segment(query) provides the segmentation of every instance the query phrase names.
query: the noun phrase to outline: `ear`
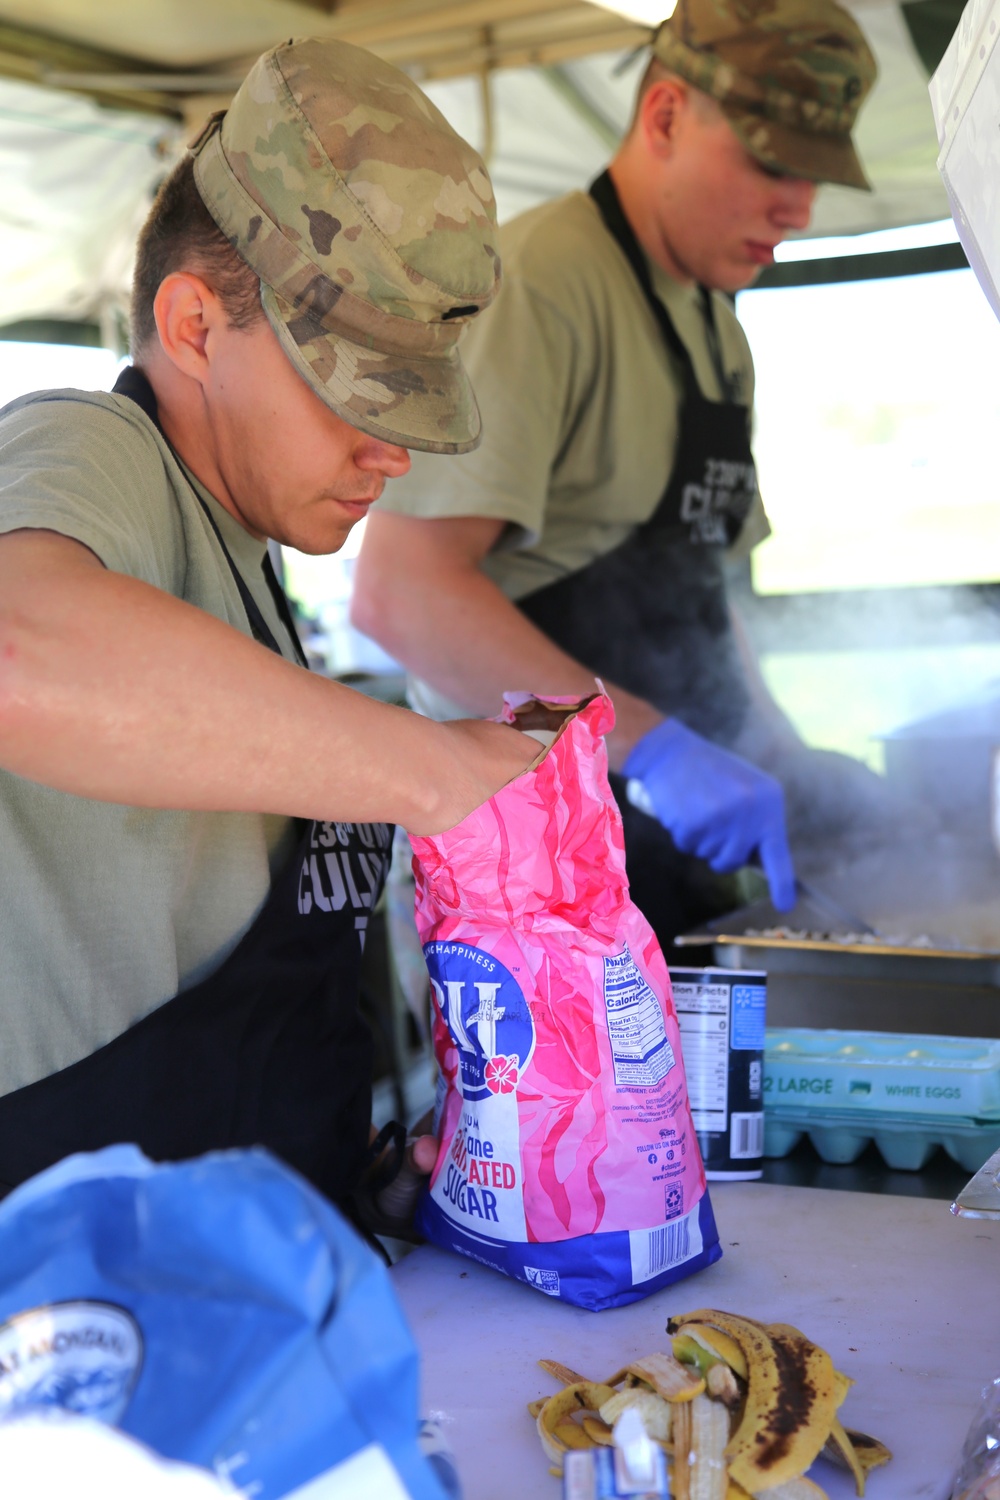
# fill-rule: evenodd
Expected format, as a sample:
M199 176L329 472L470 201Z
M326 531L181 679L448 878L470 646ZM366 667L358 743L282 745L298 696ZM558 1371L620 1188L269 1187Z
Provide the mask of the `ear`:
M161 283L154 298L153 311L160 344L167 357L178 370L202 384L206 383L215 334L227 324L227 318L218 297L202 278L191 272L181 271L168 274Z
M649 150L656 158L665 158L673 153L684 118L693 106L688 88L680 79L664 78L651 84L641 102L639 113L639 125Z

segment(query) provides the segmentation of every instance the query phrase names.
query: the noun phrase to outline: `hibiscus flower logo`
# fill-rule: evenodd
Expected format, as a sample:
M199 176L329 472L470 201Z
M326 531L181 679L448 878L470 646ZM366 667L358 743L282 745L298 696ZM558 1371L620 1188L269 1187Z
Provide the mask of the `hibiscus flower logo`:
M485 1069L485 1085L492 1094L507 1094L513 1092L518 1082L518 1059L516 1055L497 1055L488 1060Z

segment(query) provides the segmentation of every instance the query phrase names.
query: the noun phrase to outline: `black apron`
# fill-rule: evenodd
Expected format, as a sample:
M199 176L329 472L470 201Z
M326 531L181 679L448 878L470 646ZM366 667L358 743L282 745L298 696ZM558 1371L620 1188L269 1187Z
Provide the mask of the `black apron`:
M521 611L562 648L595 672L647 701L712 740L731 745L746 720L751 703L730 620L723 571L725 551L737 537L756 494L756 475L750 447L750 410L734 399L734 383L722 368L709 296L703 292L710 341L727 398L709 402L700 392L691 357L653 287L646 260L619 203L610 175L605 172L590 188L606 226L625 254L665 341L680 369L683 385L678 444L670 479L653 515L618 546L577 571L517 601ZM631 893L663 941L732 906L739 899L731 883L715 876L700 862L679 854L665 829L628 805L620 777L611 780L624 817Z
M357 1008L364 930L381 891L389 859L391 830L384 824L300 823L297 848L275 880L263 908L235 949L208 978L172 998L87 1058L0 1099L0 1190L10 1188L72 1152L93 1150L118 1142L135 1142L154 1160L179 1160L216 1149L262 1145L271 1149L345 1209L367 1163L371 1110L372 1040ZM237 584L255 639L280 654L279 646L237 570L208 509L200 499ZM155 395L142 373L127 369L115 387L157 421ZM265 574L285 624L296 641L290 610L266 559Z

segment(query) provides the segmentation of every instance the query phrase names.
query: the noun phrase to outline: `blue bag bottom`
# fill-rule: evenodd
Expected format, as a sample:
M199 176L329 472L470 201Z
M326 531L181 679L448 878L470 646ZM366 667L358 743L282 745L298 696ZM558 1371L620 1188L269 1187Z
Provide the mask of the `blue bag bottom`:
M621 1231L593 1234L543 1244L495 1240L463 1229L447 1216L427 1191L417 1207L416 1228L434 1245L461 1254L569 1304L592 1310L626 1305L642 1299L715 1263L722 1254L709 1195L706 1191L689 1219L672 1221L643 1235L666 1264L655 1273L635 1282L633 1266L637 1236ZM686 1243L700 1239L700 1250L681 1258Z

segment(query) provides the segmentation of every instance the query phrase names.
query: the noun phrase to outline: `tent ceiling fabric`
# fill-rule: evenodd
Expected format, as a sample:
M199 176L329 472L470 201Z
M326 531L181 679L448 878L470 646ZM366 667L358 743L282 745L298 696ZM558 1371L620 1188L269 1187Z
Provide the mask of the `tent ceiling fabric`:
M455 126L488 156L502 218L591 180L627 124L642 58L621 66L649 31L585 0L258 0L55 0L0 0L0 325L35 316L111 321L124 307L135 234L157 185L195 124L226 99L256 54L287 35L336 35L368 47L412 72ZM880 79L861 119L858 142L876 193L826 187L819 193L812 234L846 234L949 217L947 202L936 169L936 139L927 91L927 71L895 0L848 0L879 58ZM946 37L948 0L932 0L939 20L943 5Z
M335 36L373 50L420 77L449 76L476 68L553 62L595 51L610 51L640 44L648 30L589 0L338 0L147 0L139 7L130 0L103 0L98 6L75 0L5 0L0 7L0 23L57 46L72 43L91 52L90 66L67 70L94 75L104 57L108 74L122 73L132 79L144 67L155 90L156 75L203 70L216 75L222 66L233 65L237 78L253 58L283 36L311 34ZM14 51L18 40L12 33L6 44ZM45 58L37 81L44 82ZM54 68L65 77L66 71L57 61ZM5 45L0 37L0 66Z

